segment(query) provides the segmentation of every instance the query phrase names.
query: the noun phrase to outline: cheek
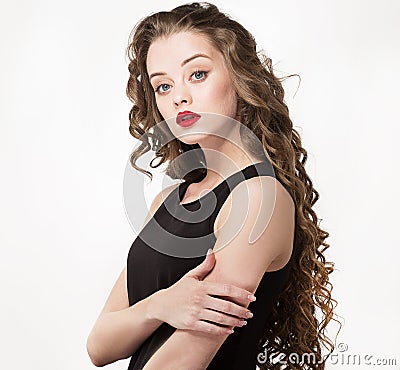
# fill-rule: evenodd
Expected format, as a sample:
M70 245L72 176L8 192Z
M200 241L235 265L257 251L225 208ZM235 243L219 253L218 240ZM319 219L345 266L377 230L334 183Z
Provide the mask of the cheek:
M236 112L236 94L232 84L231 84L230 80L226 79L221 79L214 84L208 95L208 98L211 102L211 104L219 106L222 113L230 116Z
M165 119L168 112L166 110L166 105L163 99L155 99L156 105L160 113L163 117Z
M226 92L229 87L225 80L216 80L209 92L208 96L214 101L216 102L224 100L227 96Z

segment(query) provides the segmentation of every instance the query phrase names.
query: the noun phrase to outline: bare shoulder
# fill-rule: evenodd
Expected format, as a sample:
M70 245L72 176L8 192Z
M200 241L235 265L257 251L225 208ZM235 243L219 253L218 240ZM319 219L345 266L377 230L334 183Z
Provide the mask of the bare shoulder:
M264 236L264 239L269 241L268 248L273 248L275 257L269 266L266 267L266 271L274 271L283 267L289 260L292 252L294 239L295 217L295 204L290 194L280 182L273 177L267 176L257 176L243 181L234 188L221 208L214 223L214 233L218 236L218 231L223 228L227 220L235 218L231 215L236 213L252 215L266 215L256 219L261 219L261 223L253 221L261 225L261 229L257 233ZM251 212L251 208L257 209L257 212Z
M175 184L168 186L158 193L154 198L151 205L147 216L145 220L144 225L145 225L158 209L171 192L175 190L181 184L177 183L179 184Z

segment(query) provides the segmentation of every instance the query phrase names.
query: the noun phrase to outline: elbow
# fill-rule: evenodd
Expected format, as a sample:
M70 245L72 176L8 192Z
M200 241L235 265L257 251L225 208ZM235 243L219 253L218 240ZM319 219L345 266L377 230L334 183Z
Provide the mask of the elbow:
M101 360L100 355L99 357L96 351L92 339L90 335L89 336L86 343L86 349L90 359L93 365L97 367L102 367L106 365L107 365L107 363Z
M105 352L100 349L98 345L96 347L95 341L93 338L93 334L91 333L87 339L86 345L86 349L89 357L93 365L97 367L103 367L112 363L118 360L119 359L124 359L129 357L133 354L129 354L129 356L121 357L117 359L115 358L110 358L109 353Z
M92 364L97 367L102 367L106 365L107 364L101 364L103 363L96 362L96 360L91 358Z
M106 365L100 361L99 360L99 359L94 356L93 353L88 350L88 353L91 361L93 365L97 367L102 367Z

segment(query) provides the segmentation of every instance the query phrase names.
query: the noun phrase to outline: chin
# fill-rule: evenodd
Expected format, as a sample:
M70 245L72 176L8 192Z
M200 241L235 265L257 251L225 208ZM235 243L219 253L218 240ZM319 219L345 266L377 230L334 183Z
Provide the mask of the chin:
M186 144L191 145L196 144L200 144L206 141L211 136L208 134L199 133L195 133L191 134L186 134L180 137L178 139Z

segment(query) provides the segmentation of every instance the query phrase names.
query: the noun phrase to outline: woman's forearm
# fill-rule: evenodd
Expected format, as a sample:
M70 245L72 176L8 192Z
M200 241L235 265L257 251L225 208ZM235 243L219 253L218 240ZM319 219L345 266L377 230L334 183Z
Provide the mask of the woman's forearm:
M158 300L162 290L160 290L146 298L127 308L119 311L111 312L106 312L100 315L95 324L87 340L87 351L94 365L100 367L131 356L140 346L163 322L158 317Z

